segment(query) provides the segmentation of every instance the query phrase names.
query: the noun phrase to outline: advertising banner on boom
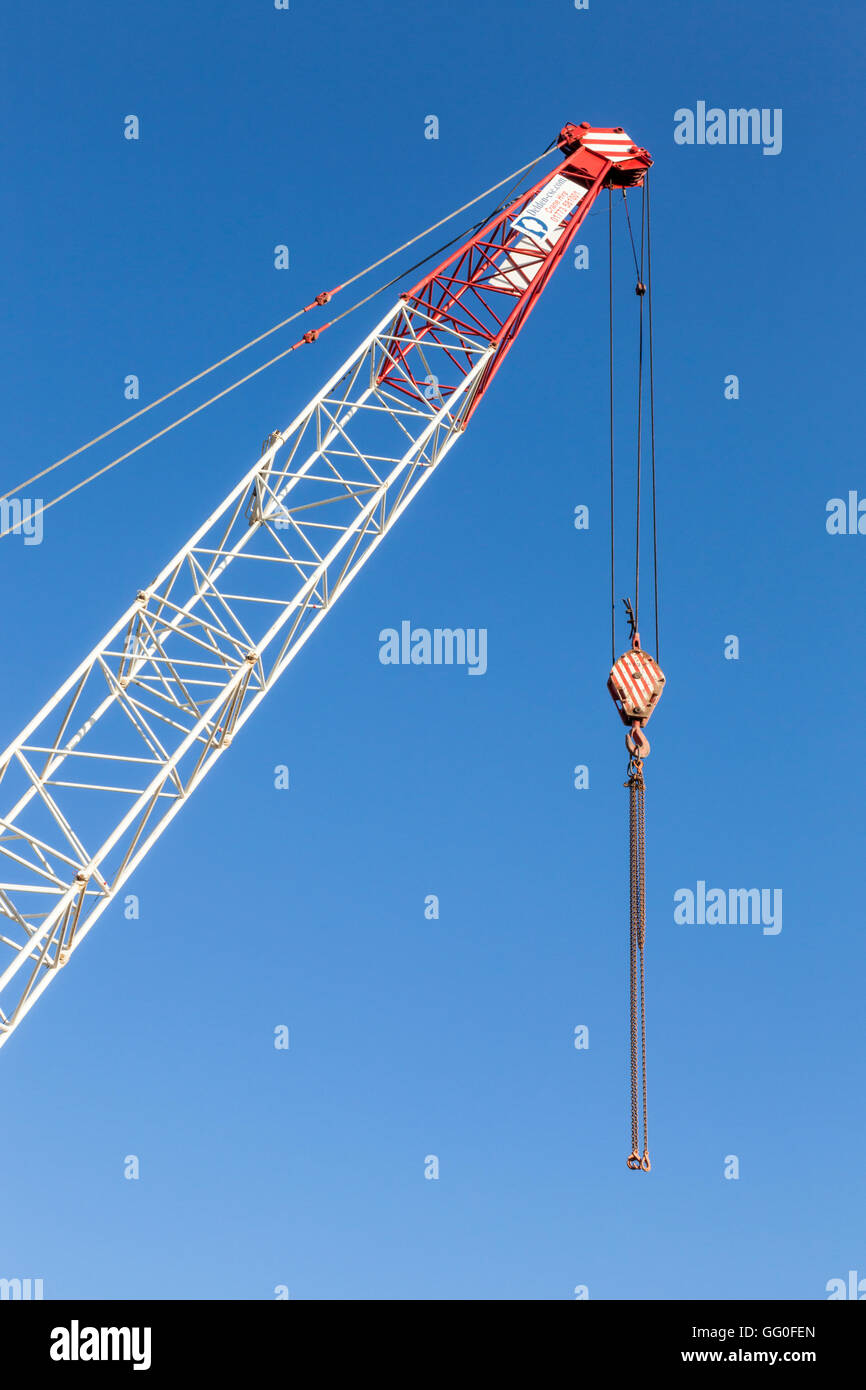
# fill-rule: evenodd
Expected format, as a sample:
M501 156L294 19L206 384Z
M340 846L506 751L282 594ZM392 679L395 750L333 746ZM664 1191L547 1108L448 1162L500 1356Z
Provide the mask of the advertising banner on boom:
M505 252L497 272L487 283L490 288L521 294L541 268L546 253L555 245L563 231L562 223L588 191L580 185L560 175L555 175L511 224L522 236Z
M542 244L546 240L552 241L556 239L552 234L558 230L564 220L585 194L586 189L573 181L556 174L523 210L519 217L515 219L513 225L516 230Z

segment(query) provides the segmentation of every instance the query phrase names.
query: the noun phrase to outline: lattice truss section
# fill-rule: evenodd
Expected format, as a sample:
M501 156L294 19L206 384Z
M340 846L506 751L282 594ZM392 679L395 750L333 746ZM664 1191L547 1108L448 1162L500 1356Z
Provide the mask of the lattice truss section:
M0 819L0 1047L70 955L450 449L601 186L601 173L564 226L542 241L519 235L512 220L537 188L519 197L393 308L286 431L271 436L262 457L0 758L0 803L11 807Z
M558 230L553 238L536 240L518 235L512 223L529 196L529 192L511 207L508 213L488 227L407 298L419 317L418 333L421 340L436 340L442 330L471 335L480 341L497 344L497 352L489 357L476 394L476 399L517 334L555 265L551 252L559 238ZM399 376L403 354L398 352L396 364L386 372L396 391L405 390ZM575 188L576 197L586 196L583 190Z
M10 809L0 820L0 1044L5 1040L238 730L439 463L456 438L491 347L488 339L443 325L430 335L427 314L400 301L292 425L276 437L244 479L0 758L0 794Z

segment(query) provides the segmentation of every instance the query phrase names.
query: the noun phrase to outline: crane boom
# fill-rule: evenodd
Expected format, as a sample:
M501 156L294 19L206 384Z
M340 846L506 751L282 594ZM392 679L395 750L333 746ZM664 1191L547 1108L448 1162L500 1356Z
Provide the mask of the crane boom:
M603 186L640 184L652 160L621 131L584 126L565 126L557 142L561 160L535 186L520 194L416 286L404 293L287 429L270 436L260 458L0 756L0 783L11 808L0 819L0 1047L4 1044L220 756L455 443Z

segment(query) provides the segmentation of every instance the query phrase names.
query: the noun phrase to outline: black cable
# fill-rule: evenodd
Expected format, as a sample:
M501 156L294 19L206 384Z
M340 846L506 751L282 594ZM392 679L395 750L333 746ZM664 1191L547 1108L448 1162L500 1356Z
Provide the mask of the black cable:
M614 397L613 342L613 250L612 227L612 190L609 186L609 399L610 421L609 425L610 445L610 574L611 666L616 662L615 618L616 609L615 594L615 538L614 515Z
M622 193L628 228L635 267L636 274L639 280L641 279L641 272L639 268L631 222L625 188L623 188Z
M657 522L656 517L656 473L654 411L654 366L653 343L652 288L651 246L651 216L649 174L647 174L646 183L647 225L647 277L648 299L649 355L649 387L651 450L651 480L652 502L654 609L655 618L656 660L660 662L658 560Z
M638 272L639 322L639 355L638 378L636 498L635 584L634 610L636 628L639 633L639 594L640 560L641 504L642 441L643 355L643 292L644 236L646 199L642 197L641 223L640 266Z

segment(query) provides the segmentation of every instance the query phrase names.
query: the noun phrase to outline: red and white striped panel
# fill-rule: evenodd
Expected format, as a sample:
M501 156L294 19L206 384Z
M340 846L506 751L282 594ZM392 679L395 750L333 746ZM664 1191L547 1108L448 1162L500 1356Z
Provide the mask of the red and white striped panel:
M627 720L648 718L663 690L665 678L659 666L650 655L638 647L630 650L616 661L610 673L608 687L612 696L621 708L622 717Z
M593 128L580 138L582 146L589 150L617 163L629 157L635 148L634 143L629 135L620 129L613 129Z

